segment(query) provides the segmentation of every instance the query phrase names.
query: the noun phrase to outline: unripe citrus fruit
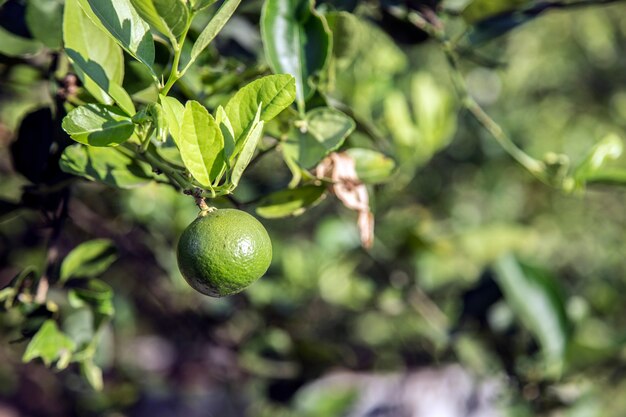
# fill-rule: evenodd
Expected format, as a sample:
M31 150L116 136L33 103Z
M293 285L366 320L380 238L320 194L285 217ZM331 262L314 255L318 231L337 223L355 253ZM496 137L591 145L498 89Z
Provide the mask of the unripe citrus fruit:
M267 271L271 262L272 254L271 242L266 230L257 219L245 212L233 209L221 209L202 213L183 232L178 243L177 254L179 268L183 276L192 287L203 294L215 297L227 296L241 291L258 279Z

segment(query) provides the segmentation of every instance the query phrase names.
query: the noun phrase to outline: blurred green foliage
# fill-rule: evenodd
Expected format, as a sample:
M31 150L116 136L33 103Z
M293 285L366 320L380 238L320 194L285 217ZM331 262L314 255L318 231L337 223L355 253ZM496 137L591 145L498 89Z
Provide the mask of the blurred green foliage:
M60 49L59 2L9 0L0 4L0 285L34 282L44 274L58 274L71 285L69 296L53 286L46 305L10 308L15 302L38 295L19 291L25 284L0 289L0 401L27 416L163 415L164 404L189 416L198 410L219 415L284 416L336 416L352 398L350 392L309 399L300 387L332 369L341 368L382 372L457 361L481 377L508 376L503 409L507 416L622 417L626 408L626 350L624 190L626 163L621 153L626 124L626 9L623 4L538 10L539 2L444 1L436 11L458 45L462 72L469 93L523 150L573 181L558 190L541 183L516 163L464 107L456 94L441 46L387 12L389 7L405 7L400 1L319 1L317 7L332 34L332 55L313 92L302 98L310 110L321 97L356 121L354 132L323 151L311 164L294 168L271 139L260 144L264 155L247 171L235 193L236 202L263 217L274 244L274 259L267 275L241 295L213 300L193 292L179 274L173 249L180 233L197 215L193 199L153 180L148 167L115 171L132 163L116 153L119 164L103 167L94 162L90 179L117 178L131 189L121 190L67 176L28 146L20 151L25 132L40 141L52 133L25 131L27 116L57 100L69 62ZM263 1L243 2L234 18L176 88L179 97L196 99L212 110L257 76L282 67L263 51L259 27ZM287 189L294 178L336 148L353 154L359 176L367 183L376 223L373 249L362 249L355 215L315 185ZM127 63L124 85L138 104L150 93L144 68ZM68 211L53 254L48 250L50 212ZM69 151L83 154L71 162L96 160L107 149L74 147ZM36 358L69 370L53 373L37 363L21 364L21 358ZM157 42L155 68L167 67L167 51ZM266 128L273 137L286 130L280 118ZM76 362L68 364L65 352L79 347ZM42 13L49 17L37 30L31 22ZM200 11L199 21L207 22L214 9ZM51 187L53 177L71 188ZM229 208L233 202L219 198L216 205ZM35 162L25 171L20 157ZM191 32L197 38L203 29L200 22ZM187 408L176 408L175 400L182 398Z

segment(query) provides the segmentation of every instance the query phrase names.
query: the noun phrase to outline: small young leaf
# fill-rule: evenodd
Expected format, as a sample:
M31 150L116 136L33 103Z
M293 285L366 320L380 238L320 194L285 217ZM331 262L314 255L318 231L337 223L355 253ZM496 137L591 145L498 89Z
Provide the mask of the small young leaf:
M90 9L100 22L117 42L123 48L132 56L146 65L153 75L154 73L153 66L155 53L153 40L148 24L142 20L130 2L130 0L79 0L81 6L83 10ZM92 15L87 12L88 16Z
M294 129L290 137L285 143L283 149L285 154L295 161L302 167L307 169L314 166L330 153L338 149L355 128L355 123L350 117L339 111L334 109L324 107L315 109L307 113L304 122L303 128L299 130Z
M558 375L562 369L569 341L569 326L563 300L553 280L546 276L528 268L523 268L512 255L505 255L495 263L495 278L507 301L520 320L537 339L541 345L544 356L548 363L548 372Z
M259 216L270 219L301 215L309 208L320 202L326 190L326 186L308 185L299 188L282 190L268 195L259 201L258 205L255 211Z
M260 120L267 122L275 117L292 103L295 98L295 79L290 75L281 74L268 76L259 79L252 82L241 89L230 99L225 108L225 111L232 126L237 149L241 148L240 142L252 128L260 104L261 106Z
M602 170L603 166L607 160L614 160L620 157L623 152L623 143L620 137L615 134L610 134L605 137L593 147L587 156L576 168L574 174L574 178L578 186L582 185L588 180L595 176L595 174L601 171L607 172L606 169Z
M185 108L183 104L175 98L161 95L160 97L160 101L165 117L169 131L176 144L180 141L180 130L183 118L183 115Z
M202 32L194 44L191 53L189 64L192 63L209 44L222 29L231 17L241 2L241 0L225 0L206 27ZM199 1L195 3L201 7L205 7L200 3L208 3L205 1Z
M231 183L233 187L237 186L245 169L249 164L262 137L264 122L260 120L261 105L259 106L253 126L249 133L242 141L240 154L236 154L236 159L231 176Z
M162 107L159 103L152 103L148 105L148 114L151 118L151 122L155 130L155 134L157 141L164 144L167 139L168 130L167 119Z
M195 101L188 101L185 107L178 146L183 160L191 175L204 187L210 187L217 180L225 165L224 156L224 138L220 129L215 120L201 104Z
M355 161L355 168L358 176L361 181L367 184L376 184L384 182L389 179L390 175L393 173L395 166L394 160L383 154L369 149L359 148L351 148L346 151L351 158Z
M50 366L55 361L62 359L73 352L75 348L74 342L61 332L54 320L49 319L45 321L28 345L21 360L26 363L36 358L41 358L46 366Z
M311 79L325 69L331 55L332 40L331 33L323 16L316 13L313 8L314 1L310 0L265 0L261 20L261 32L268 62L275 73L287 73L295 76L298 106L303 111L305 101L312 96L315 89Z
M115 107L97 104L88 104L76 108L69 113L63 120L62 125L63 129L77 142L98 147L115 146L124 142L130 138L134 131L134 125L131 119L125 115Z
M189 17L189 9L183 1L179 0L130 0L142 18L170 39L176 47L181 36L184 32L188 23Z
M116 187L126 189L144 185L152 179L148 166L121 152L116 148L102 148L85 146L77 144L65 149L59 163L61 169L65 172Z
M29 29L34 38L38 40L50 48L57 49L61 47L62 41L62 28L63 2L59 0L29 0L26 6L25 19Z
M112 302L113 294L113 290L108 284L101 280L97 279L91 279L84 281L84 286L72 289L72 298L81 300L88 305L92 307L94 314L94 328L98 329L105 320L113 316L115 310Z
M61 266L60 273L60 281L64 282L71 278L77 278L94 277L103 273L117 258L117 252L112 242L106 239L96 239L81 244L69 253L64 260Z
M224 137L224 157L227 164L230 165L231 159L233 155L235 147L235 136L233 128L227 114L222 106L218 106L216 113L216 121L220 127L221 130Z
M91 360L87 360L82 362L80 367L83 375L92 388L97 391L101 391L103 388L103 379L102 370Z

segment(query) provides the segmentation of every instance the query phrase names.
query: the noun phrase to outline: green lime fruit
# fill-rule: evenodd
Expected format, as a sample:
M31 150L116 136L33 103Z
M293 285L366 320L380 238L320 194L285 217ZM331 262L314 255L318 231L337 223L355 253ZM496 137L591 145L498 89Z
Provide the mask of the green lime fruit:
M201 213L198 218L189 225L182 234L179 241L177 251L178 266L183 276L192 287L203 294L215 297L222 297L240 292L261 277L270 266L272 255L271 241L264 226L254 217L243 211L232 209L220 209Z

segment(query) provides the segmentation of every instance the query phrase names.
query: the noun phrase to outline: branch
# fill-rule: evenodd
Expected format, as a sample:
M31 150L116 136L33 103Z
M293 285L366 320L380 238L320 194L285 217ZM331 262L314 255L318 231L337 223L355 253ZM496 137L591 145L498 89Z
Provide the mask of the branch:
M58 242L61 235L62 229L68 214L69 189L66 189L62 197L56 212L52 216L51 225L52 230L48 241L46 255L46 268L44 273L39 280L37 286L34 299L36 303L43 304L46 302L48 292L50 285L50 277L54 271L54 267L58 260L59 254Z
M440 43L450 67L452 80L463 106L501 146L505 151L539 180L547 184L551 184L550 180L546 174L545 163L530 156L517 146L496 121L490 117L478 103L471 96L468 91L465 80L459 66L457 53L447 36L443 26L434 13L428 14L428 18L417 12L408 12L405 17L408 21L431 36Z

